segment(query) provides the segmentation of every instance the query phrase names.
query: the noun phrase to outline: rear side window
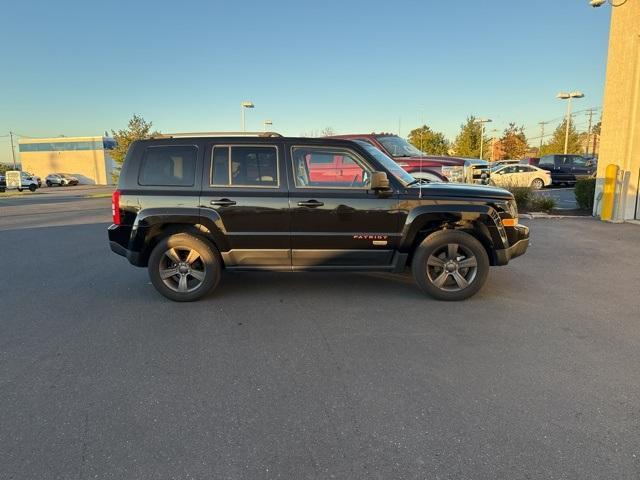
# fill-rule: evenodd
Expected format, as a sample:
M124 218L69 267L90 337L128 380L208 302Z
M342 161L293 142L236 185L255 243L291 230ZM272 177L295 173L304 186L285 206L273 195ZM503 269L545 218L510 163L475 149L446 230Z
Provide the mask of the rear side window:
M276 146L215 146L213 150L211 168L210 184L213 186L278 187L278 152Z
M149 147L145 150L138 178L138 184L145 186L194 186L195 170L197 154L197 147L193 146L158 146L156 147Z
M552 155L548 155L550 156L545 156L540 159L539 164L539 165L544 166L553 166L554 164L554 156Z

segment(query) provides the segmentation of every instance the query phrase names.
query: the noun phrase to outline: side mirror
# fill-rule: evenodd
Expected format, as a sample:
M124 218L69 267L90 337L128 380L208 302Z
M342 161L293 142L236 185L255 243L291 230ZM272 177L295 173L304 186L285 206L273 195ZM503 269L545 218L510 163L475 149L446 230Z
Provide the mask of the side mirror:
M390 189L390 184L386 172L377 171L371 173L371 179L370 186L371 190L378 192L388 190Z

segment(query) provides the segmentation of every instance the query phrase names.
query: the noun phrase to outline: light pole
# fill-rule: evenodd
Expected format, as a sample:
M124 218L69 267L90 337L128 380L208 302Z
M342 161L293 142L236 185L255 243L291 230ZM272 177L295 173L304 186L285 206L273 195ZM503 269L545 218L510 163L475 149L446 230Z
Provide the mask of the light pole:
M483 149L484 129L484 125L493 121L490 119L479 119L477 120L481 125L481 129L480 150L480 159L483 159Z
M568 100L567 108L566 127L565 133L564 154L567 154L568 146L569 133L571 117L572 98L583 98L584 94L578 90L573 92L561 92L557 94L556 98L563 100Z
M246 130L245 123L245 109L250 108L255 108L255 105L250 101L243 101L241 104L241 127L243 132L247 131Z
M265 132L269 129L267 128L273 125L273 122L270 120L264 120L263 125L264 123L264 130Z

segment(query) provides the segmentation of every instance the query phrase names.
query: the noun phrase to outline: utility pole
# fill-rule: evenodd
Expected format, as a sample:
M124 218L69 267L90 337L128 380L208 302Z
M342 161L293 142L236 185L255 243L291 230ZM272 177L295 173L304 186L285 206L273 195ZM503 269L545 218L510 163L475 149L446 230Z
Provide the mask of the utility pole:
M546 122L542 121L544 122L539 122L539 124L541 127L540 139L539 146L538 156L540 156L542 147L543 146L544 136L545 125L551 122Z
M10 136L11 150L12 153L13 165L15 171L17 169L16 164L15 153L14 149L13 136L13 132L9 131Z
M590 154L589 153L589 148L591 133L592 126L592 122L594 110L595 109L591 108L588 111L589 120L588 123L587 139L586 144L586 155Z
M496 135L498 131L498 129L494 129L496 128L492 129L491 154L491 162L494 162L495 160L495 145Z

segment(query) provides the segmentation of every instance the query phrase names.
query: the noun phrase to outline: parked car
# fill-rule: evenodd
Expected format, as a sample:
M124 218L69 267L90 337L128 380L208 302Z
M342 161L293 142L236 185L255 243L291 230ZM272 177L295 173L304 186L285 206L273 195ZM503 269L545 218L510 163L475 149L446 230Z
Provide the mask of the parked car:
M37 182L36 177L31 176L28 172L21 172L20 175L21 179L20 180L21 187L16 189L21 192L26 189L32 192L36 191L39 186ZM2 192L6 191L6 178L4 174L0 174L0 191Z
M596 171L596 162L592 159L586 159L580 155L564 154L554 154L541 157L538 167L550 171L553 184L574 184L578 179L587 178L593 176Z
M371 144L393 159L406 171L416 178L426 179L432 181L464 181L464 159L459 158L428 155L418 149L406 140L394 134L383 133L373 134L353 134L332 136L331 138L358 140Z
M425 293L442 300L460 300L474 295L486 281L490 265L504 265L528 249L529 228L518 224L518 210L512 193L498 188L437 182L426 183L412 177L381 150L368 143L332 138L287 138L271 133L253 137L164 135L131 143L112 201L113 223L107 230L111 249L134 265L147 268L152 284L163 296L176 301L192 301L203 297L219 284L221 270L322 271L332 270L401 272L410 264L415 280ZM338 158L352 169L353 178L313 173L313 165Z
M23 173L35 180L36 182L39 189L42 185L42 181L40 177L25 171Z
M550 172L534 166L517 164L518 165L499 165L493 167L490 176L490 184L506 188L513 187L531 187L535 189L542 189L543 187L551 185L552 181Z
M79 181L77 178L71 175L63 173L52 173L45 178L45 182L48 187L55 185L60 186L69 186L78 185Z

